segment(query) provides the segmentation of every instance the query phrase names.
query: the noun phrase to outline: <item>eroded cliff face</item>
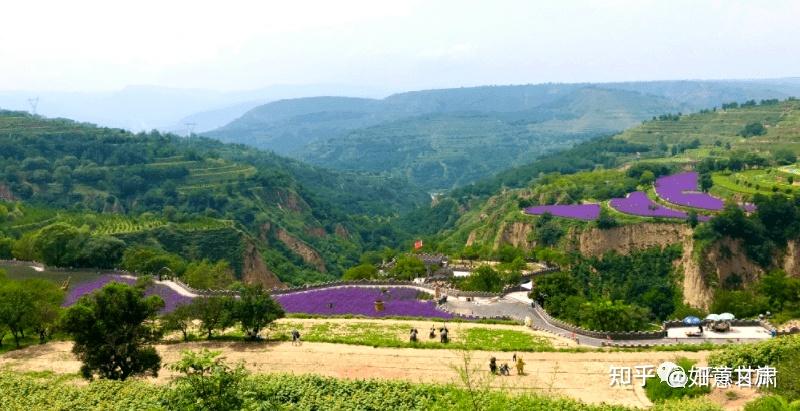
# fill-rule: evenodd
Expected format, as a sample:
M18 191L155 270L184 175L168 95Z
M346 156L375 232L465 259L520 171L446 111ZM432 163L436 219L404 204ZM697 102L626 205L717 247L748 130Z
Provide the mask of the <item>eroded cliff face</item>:
M747 258L740 240L723 239L710 246L700 255L696 255L692 228L683 224L655 223L645 223L617 227L605 230L593 229L572 233L574 247L584 255L599 256L609 251L615 251L621 254L627 254L631 251L653 247L663 247L678 243L682 244L682 257L674 263L682 275L681 286L685 302L694 307L707 309L712 301L714 290L736 274L745 285L758 279L764 272L762 268ZM800 259L786 258L785 264L793 264Z
M245 283L250 284L260 284L266 288L287 288L270 269L266 265L261 255L253 242L249 241L245 245L245 249L243 255L242 278Z
M681 244L683 252L680 258L674 262L678 272L682 274L679 285L683 292L685 302L691 306L707 309L713 298L714 290L725 283L733 276L737 276L743 284L753 283L765 272L759 265L748 259L740 240L723 239L708 247L698 256L695 250L696 245L693 239L693 231L687 224L659 223L642 223L622 226L604 230L596 228L570 230L566 233L564 243L566 248L577 251L586 256L601 256L610 250L622 254L627 254L633 251L655 247L664 247L674 244ZM494 234L494 248L507 244L530 250L536 243L530 239L535 228L528 222L504 222ZM790 241L784 254L776 257L776 265L783 268L790 276L800 276L800 241ZM489 230L477 230L471 231L466 245L491 240Z
M783 262L783 268L789 276L800 277L800 244L798 240L789 240Z
M298 255L308 264L314 267L319 271L325 273L327 270L323 259L316 250L301 240L293 236L283 229L280 228L275 231L275 237L285 245L293 252Z
M644 223L640 224L621 226L603 230L596 228L570 233L571 243L582 255L599 256L609 251L615 251L621 254L627 254L632 251L654 247L663 247L677 243L683 243L691 239L692 229L686 225L665 223Z
M494 249L498 249L502 245L511 245L522 249L529 250L535 245L533 240L529 240L533 231L533 228L531 224L523 222L513 222L509 223L503 223L501 228L498 232L493 245ZM471 232L470 238L475 242Z
M764 273L763 269L755 263L748 259L742 246L741 240L733 240L729 238L725 238L712 245L699 256L694 256L694 241L689 241L684 244L682 257L678 265L682 269L683 275L682 288L685 302L694 307L708 309L713 297L713 292L719 285L725 284L731 276L738 276L742 283L747 284L754 282Z

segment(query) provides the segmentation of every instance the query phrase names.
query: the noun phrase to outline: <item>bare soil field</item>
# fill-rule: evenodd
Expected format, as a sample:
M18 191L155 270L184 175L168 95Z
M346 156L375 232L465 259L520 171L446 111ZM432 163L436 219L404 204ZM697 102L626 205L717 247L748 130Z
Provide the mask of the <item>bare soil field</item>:
M362 346L319 343L304 343L300 346L294 346L289 342L271 343L205 342L157 345L165 364L176 362L183 350L209 349L222 351L226 360L233 363L243 361L248 369L255 373L281 372L298 374L311 373L339 378L362 379L366 378L397 379L415 382L459 383L457 367L463 364L463 352L451 350L374 348ZM509 377L493 377L491 384L492 388L536 392L552 395L563 395L593 403L605 402L633 406L646 406L650 404L641 387L609 387L609 367L655 364L681 356L704 362L707 354L686 352L609 352L569 353L551 352L547 353L524 353L525 375L518 376L514 370ZM58 373L77 373L81 364L70 353L71 342L55 342L6 353L0 357L0 368L18 371L52 371ZM472 351L472 367L477 367L482 375L488 374L488 359L494 355L500 364L511 361L511 353L483 351ZM168 382L175 375L166 368L154 381L160 383Z

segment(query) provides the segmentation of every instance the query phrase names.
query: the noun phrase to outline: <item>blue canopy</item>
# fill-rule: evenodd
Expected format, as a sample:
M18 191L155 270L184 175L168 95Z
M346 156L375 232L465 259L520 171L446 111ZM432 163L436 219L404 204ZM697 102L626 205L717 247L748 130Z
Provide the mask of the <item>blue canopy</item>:
M701 324L702 321L697 317L693 316L687 316L687 317L683 319L683 323L687 325L697 325Z

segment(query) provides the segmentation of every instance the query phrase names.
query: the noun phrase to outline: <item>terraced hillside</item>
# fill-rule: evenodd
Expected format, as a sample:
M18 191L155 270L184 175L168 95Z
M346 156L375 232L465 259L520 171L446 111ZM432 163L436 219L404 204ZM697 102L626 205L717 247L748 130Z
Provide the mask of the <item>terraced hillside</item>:
M718 141L723 145L730 142L732 149L774 150L784 146L800 151L800 100L784 101L725 109L706 110L699 113L672 117L661 120L646 121L641 126L632 128L620 134L618 138L637 143L650 144L664 143L669 145L686 144L696 139L705 146L714 146ZM741 134L745 127L753 123L761 123L765 128L766 134L745 138Z
M373 224L386 224L379 221L429 201L427 194L403 181L353 173L337 173L241 146L229 146L203 138L184 139L159 133L137 134L59 119L48 119L15 112L0 112L0 204L4 204L0 218L0 238L9 237L15 241L61 222L97 237L113 236L124 240L130 246L141 244L160 247L189 259L202 258L224 259L246 279L249 271L256 271L258 276L278 276L285 282L301 282L312 279L331 278L356 261L363 248L381 246L361 237L363 232L371 233Z
M323 97L278 101L255 108L230 124L205 134L223 141L236 142L271 150L317 164L338 169L364 171L407 177L430 191L442 191L472 183L512 166L523 165L554 150L561 150L587 138L616 133L643 120L669 112L691 112L728 101L785 97L798 90L794 83L722 82L669 82L585 84L550 84L480 87L419 91L396 94L381 100L338 97Z
M601 203L606 211L614 213L613 208L607 207L607 201L637 190L646 191L653 202L685 211L689 210L664 201L653 190L652 181L647 184L640 183L641 171L629 172L632 166L638 164L652 168L662 168L664 173L695 168L712 177L711 194L739 203L745 202L756 194L797 193L800 175L794 173L798 166L783 164L795 162L800 150L800 100L789 99L784 101L769 101L739 105L734 108L709 110L687 115L667 115L646 121L617 135L611 140L626 144L617 148L605 140L593 140L527 165L506 171L497 176L453 192L452 198L466 208L461 220L446 232L449 246L463 245L473 230L477 230L471 237L488 246L501 245L503 227L534 218L518 216L522 206L545 204ZM763 135L742 136L748 124L764 125ZM620 222L642 223L642 218L615 214ZM484 201L480 198L493 190L495 195ZM516 185L522 188L500 192L503 187L512 187ZM524 241L514 240L519 243L534 244L533 237ZM484 222L487 227L478 227Z

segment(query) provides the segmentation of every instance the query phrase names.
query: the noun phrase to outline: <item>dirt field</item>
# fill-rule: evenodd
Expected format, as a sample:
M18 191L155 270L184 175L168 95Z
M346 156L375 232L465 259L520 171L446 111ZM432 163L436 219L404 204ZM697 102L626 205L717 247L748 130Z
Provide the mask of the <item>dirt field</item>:
M244 361L247 368L256 373L271 372L312 373L341 378L372 378L399 379L415 382L430 382L449 383L458 381L457 365L462 361L461 353L449 350L375 348L360 346L317 343L304 343L301 347L292 346L290 342L262 344L227 342L200 342L196 343L161 345L157 347L166 365L178 361L181 350L205 348L222 351L229 362ZM590 353L526 353L523 358L527 364L525 376L494 377L492 387L565 395L588 402L604 402L634 406L646 406L650 403L640 388L609 388L609 366L633 366L643 364L654 364L680 356L705 361L705 353L643 353L595 352ZM71 342L56 342L7 353L0 357L0 368L22 371L51 371L59 373L78 373L80 363L70 354ZM476 351L471 353L475 366L484 372L491 356L497 357L500 363L510 362L511 353ZM165 368L156 382L166 382L174 375Z
M290 342L269 343L219 342L203 342L164 344L157 346L165 364L176 363L182 350L198 350L204 348L221 351L228 362L244 361L247 368L255 373L282 372L298 374L311 373L340 378L361 379L365 378L398 379L415 382L459 383L457 367L463 367L463 354L456 350L400 348L375 348L367 346L305 342L300 346L292 346ZM632 406L647 406L651 404L637 384L628 388L609 387L609 366L656 365L683 356L705 364L707 353L677 352L596 352L580 353L558 352L519 353L526 363L526 375L518 376L511 362L512 352L471 351L472 365L482 375L488 377L488 360L494 355L500 364L508 362L512 369L512 377L492 377L491 386L516 391L528 391L551 395L563 395L592 403L604 402ZM81 364L70 354L71 342L55 342L40 346L34 346L0 355L0 368L18 371L52 371L58 373L77 373ZM452 323L447 325L454 337L462 330L472 327L521 330L550 340L555 347L570 347L575 345L573 341L520 326ZM738 409L755 394L753 390L740 390L734 398L729 398L721 391L711 394L714 400L730 409ZM429 321L380 320L382 322L417 328L424 332L433 324ZM283 319L279 322L314 324L322 322L373 322L376 320ZM164 367L156 383L166 383L175 375Z

